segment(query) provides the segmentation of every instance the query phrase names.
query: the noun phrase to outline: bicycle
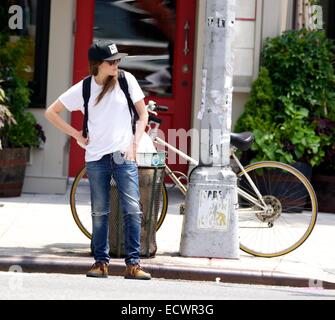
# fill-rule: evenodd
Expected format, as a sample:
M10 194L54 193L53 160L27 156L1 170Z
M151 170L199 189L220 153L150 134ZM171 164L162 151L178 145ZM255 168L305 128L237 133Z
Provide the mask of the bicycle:
M311 233L315 225L317 217L317 199L313 188L309 181L300 171L289 165L273 161L263 161L250 164L244 168L235 154L237 150L245 151L250 148L253 142L253 133L246 132L238 134L231 134L231 154L232 166L237 176L238 209L239 223L240 249L249 254L261 257L275 257L284 255L296 249L304 243ZM81 195L86 195L86 202L90 202L87 198L88 182L85 178L86 171L85 166L75 178L71 190L70 201L72 214L80 230L90 239L91 235L86 226L92 218L78 213L80 207ZM148 110L156 115L150 117L148 134L155 143L171 150L194 165L198 165L197 161L158 137L157 132L162 120L156 117L158 111L167 111L167 107L161 107L152 102L148 106ZM186 196L187 190L188 177L182 173L171 170L167 164L165 168L166 175L170 177L174 185ZM168 204L167 188L164 183L161 192L161 204L158 217L156 231L161 227L167 214ZM115 183L112 178L111 184Z

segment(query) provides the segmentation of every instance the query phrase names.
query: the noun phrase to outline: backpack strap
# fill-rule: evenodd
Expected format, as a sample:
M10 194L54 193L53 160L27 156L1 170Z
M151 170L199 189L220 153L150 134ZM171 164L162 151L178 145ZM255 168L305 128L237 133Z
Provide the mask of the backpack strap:
M88 76L90 77L86 77L83 81L83 90L82 94L84 101L84 111L83 130L83 137L86 138L87 138L88 134L88 104L90 99L91 91L91 84L92 76Z
M132 130L134 135L135 135L136 127L136 122L139 118L139 117L133 102L129 93L129 89L127 79L126 79L124 70L119 70L119 74L118 79L120 87L124 93L126 97L128 104L129 109L131 117L132 125Z
M129 93L129 89L127 80L125 76L125 72L123 70L119 70L119 74L118 79L120 87L123 92L124 93L128 103L129 111L131 116L132 128L133 133L135 136L136 128L136 122L139 118L137 111ZM87 76L83 81L83 89L82 94L84 101L84 109L83 132L83 137L87 138L88 134L88 104L90 99L91 91L91 84L92 76Z

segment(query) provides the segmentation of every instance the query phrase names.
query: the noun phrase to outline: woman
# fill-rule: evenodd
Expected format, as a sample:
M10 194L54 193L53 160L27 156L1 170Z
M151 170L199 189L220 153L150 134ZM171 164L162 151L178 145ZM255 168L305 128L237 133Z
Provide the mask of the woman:
M112 175L116 182L124 213L126 264L125 279L151 279L150 274L143 271L140 266L140 253L141 211L139 201L138 171L136 161L136 149L148 121L148 115L144 101L144 95L134 76L127 72L125 74L129 89L129 93L139 116L135 137L132 128L131 117L126 98L118 83L118 65L120 61L126 54L118 52L116 45L108 41L99 41L91 46L88 54L92 78L91 85L91 94L88 109L88 137L84 138L81 131L77 130L65 122L59 115L65 108L71 112L78 110L84 112L82 92L83 81L76 84L58 98L47 110L45 114L46 118L57 128L76 139L79 144L85 147L85 159L90 186L93 228L93 236L92 240L95 262L87 274L88 277L108 277L109 251L109 238L108 215L110 211L110 182Z

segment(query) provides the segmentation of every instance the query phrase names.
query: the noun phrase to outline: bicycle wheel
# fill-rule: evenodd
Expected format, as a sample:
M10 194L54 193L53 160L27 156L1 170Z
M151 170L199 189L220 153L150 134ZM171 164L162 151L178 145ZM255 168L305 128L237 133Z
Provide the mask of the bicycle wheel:
M75 178L71 188L70 197L70 201L71 211L76 224L86 237L90 239L92 238L92 225L91 208L91 204L89 182L86 172L86 167L84 167L78 174ZM156 232L160 228L166 216L168 204L168 200L167 191L164 183L161 191L159 207L157 221ZM111 179L111 184L115 184L115 180Z
M312 231L315 225L317 217L317 201L315 193L310 183L304 175L296 169L288 165L282 163L270 161L265 161L249 165L245 169L262 196L262 202L258 197L256 192L248 180L243 172L238 173L239 217L240 249L255 256L266 257L274 257L286 254L294 250L304 243Z
M84 235L90 239L92 238L92 226L91 207L90 190L89 183L86 171L86 167L83 167L79 173L78 173L73 182L70 194L70 203L72 215L77 225Z
M168 205L168 195L165 183L163 183L161 191L160 200L160 207L158 212L159 212L158 216L157 221L156 231L158 231L163 223L167 213Z

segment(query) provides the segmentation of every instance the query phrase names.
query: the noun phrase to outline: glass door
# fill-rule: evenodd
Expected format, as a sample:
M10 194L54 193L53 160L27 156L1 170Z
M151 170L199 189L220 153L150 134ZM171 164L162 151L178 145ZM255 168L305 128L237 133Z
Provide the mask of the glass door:
M174 45L176 33L176 0L159 1L133 0L126 1L114 0L110 1L100 0L96 0L95 5L94 41L105 39L113 41L117 46L120 52L125 52L130 55L123 62L120 67L132 73L139 82L146 96L159 97L172 97L172 78L174 54Z

